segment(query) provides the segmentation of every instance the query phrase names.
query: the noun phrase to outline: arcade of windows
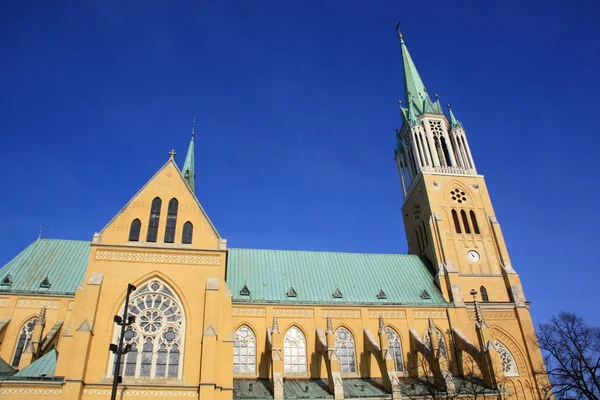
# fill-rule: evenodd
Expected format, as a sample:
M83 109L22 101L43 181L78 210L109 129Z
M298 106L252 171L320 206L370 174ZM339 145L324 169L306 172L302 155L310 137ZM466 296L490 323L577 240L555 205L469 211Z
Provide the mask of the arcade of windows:
M172 198L168 204L166 225L164 235L164 243L175 243L178 208L178 199ZM158 196L152 200L147 233L146 242L155 242L157 241L162 201ZM141 226L142 224L140 220L136 218L131 223L129 237L129 242L136 242L140 240ZM188 221L183 224L181 239L181 244L192 244L193 227L192 222Z
M283 339L284 373L289 376L306 375L308 370L307 343L305 335L301 329L296 326L292 326L285 333ZM253 330L247 325L241 325L235 332L233 368L235 375L256 374L256 361L258 357L256 353L256 336ZM345 375L357 375L355 340L351 332L346 328L342 326L335 331L335 350L339 360L341 373ZM390 353L394 361L395 369L399 372L404 371L403 353L399 334L389 326L385 328L388 339Z

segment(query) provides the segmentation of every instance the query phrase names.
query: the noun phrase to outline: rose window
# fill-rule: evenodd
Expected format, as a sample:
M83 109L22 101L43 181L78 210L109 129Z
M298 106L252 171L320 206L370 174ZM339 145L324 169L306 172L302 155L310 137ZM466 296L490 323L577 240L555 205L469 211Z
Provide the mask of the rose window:
M467 201L466 193L462 190L457 188L450 192L450 194L453 200L460 204Z
M136 317L135 323L126 328L124 336L124 342L131 346L131 351L122 358L121 372L125 377L170 378L176 378L181 379L181 369L183 345L184 317L181 304L177 297L167 285L158 279L154 279L133 292L128 307L128 314ZM116 326L113 343L117 343L120 332L120 327ZM109 373L112 374L114 364L109 365Z

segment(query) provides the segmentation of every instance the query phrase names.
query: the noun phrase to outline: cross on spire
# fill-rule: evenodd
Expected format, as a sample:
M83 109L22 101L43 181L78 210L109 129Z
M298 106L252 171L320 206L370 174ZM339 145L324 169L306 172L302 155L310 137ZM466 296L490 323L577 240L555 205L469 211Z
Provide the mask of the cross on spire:
M170 158L174 158L176 155L177 154L175 150L173 148L169 153Z
M195 132L196 118L197 117L194 117L192 127L192 136L194 136Z

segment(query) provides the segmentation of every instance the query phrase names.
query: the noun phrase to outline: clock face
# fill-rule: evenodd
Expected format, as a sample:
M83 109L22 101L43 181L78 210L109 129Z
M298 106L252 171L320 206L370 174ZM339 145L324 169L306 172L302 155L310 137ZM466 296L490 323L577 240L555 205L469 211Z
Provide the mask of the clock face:
M479 261L480 257L479 253L473 250L470 250L467 255L469 260L473 262L475 262Z

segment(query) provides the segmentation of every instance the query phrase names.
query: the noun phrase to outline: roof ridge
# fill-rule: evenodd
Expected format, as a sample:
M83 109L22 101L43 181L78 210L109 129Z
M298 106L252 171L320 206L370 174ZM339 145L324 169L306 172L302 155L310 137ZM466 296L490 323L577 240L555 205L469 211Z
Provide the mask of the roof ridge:
M314 250L308 250L286 249L265 249L255 248L233 247L228 247L228 250L242 250L261 251L284 252L314 253L329 254L341 254L364 255L369 256L367 255L381 256L385 255L392 256L401 256L420 257L419 255L404 253L383 253L361 252L352 252L336 251Z

